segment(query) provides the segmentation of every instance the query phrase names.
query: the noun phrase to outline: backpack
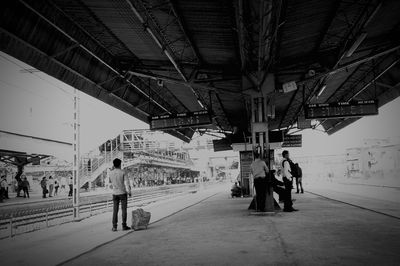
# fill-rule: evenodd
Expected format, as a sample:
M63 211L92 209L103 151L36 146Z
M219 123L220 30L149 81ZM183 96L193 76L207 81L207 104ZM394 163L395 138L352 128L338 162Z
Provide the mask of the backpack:
M286 159L282 161L282 169L284 166L284 162L287 161L289 162L290 168L290 173L291 173L293 177L300 177L301 175L301 170L299 166L295 164L290 160L286 160Z

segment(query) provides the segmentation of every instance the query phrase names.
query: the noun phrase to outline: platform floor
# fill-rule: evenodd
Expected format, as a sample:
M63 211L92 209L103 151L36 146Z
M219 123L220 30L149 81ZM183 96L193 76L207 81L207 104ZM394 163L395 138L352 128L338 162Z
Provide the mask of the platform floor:
M295 205L301 211L293 213L279 213L274 216L250 216L247 208L250 198L229 198L227 193L221 192L205 200L151 226L145 231L138 231L111 242L68 262L67 265L400 265L400 220L374 212L307 193L296 195Z

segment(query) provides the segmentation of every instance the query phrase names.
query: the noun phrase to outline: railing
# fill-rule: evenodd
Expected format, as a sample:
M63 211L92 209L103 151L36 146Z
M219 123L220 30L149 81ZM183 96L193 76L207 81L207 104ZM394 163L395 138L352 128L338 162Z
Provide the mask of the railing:
M108 152L104 152L102 156L101 157L93 158L83 158L82 157L79 171L80 175L81 186L85 184L86 182L91 181L101 174L106 168L111 166L112 160L120 155L120 152L117 146L112 151ZM84 163L85 160L90 160L90 165L88 162Z
M73 221L72 201L61 201L44 208L35 208L31 206L26 209L7 213L0 216L0 239L12 237L21 234ZM153 202L175 196L178 194L194 192L198 189L198 183L194 184L189 184L175 185L147 188L142 188L133 190L133 196L128 199L128 207L142 207ZM112 205L111 194L104 194L99 196L85 197L81 198L80 215L81 218L87 218L97 214L103 213L112 210Z

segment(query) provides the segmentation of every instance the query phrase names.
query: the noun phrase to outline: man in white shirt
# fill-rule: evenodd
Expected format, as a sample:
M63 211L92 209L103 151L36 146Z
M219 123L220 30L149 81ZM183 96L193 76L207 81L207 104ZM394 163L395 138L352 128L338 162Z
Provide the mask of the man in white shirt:
M255 159L252 163L250 167L251 167L251 172L253 176L254 180L254 184L256 192L257 211L262 212L266 211L265 210L265 205L267 189L267 180L266 176L269 172L269 171L268 167L264 161L260 159L260 155L256 151L255 155Z
M122 230L130 230L131 228L127 226L126 222L127 220L127 205L128 193L131 197L131 188L128 181L127 177L125 173L121 168L121 160L117 158L113 160L114 169L109 173L109 177L113 187L113 204L112 231L117 231L118 216L119 204L121 201L122 221Z
M297 211L299 210L293 208L293 204L291 194L291 192L293 184L293 177L291 173L291 163L292 163L289 157L289 152L285 149L282 153L283 159L282 163L283 171L283 179L285 187L284 208L285 213L286 212L290 212Z

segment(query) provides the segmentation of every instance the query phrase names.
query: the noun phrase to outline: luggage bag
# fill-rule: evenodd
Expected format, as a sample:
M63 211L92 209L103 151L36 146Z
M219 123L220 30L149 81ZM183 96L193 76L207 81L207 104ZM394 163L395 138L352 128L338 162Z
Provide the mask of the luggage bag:
M136 230L140 230L147 229L151 217L151 213L149 212L144 211L144 210L140 208L133 211L132 212L132 229Z

